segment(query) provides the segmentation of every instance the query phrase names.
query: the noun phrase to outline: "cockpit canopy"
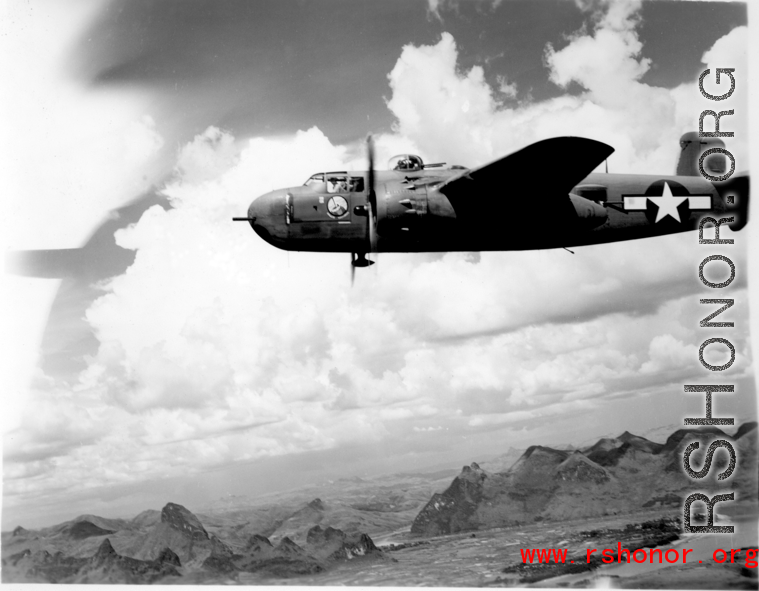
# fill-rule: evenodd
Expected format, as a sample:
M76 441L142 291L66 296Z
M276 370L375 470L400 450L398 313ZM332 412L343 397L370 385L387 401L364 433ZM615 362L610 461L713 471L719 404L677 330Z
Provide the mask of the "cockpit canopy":
M351 176L345 171L338 172L318 173L311 176L304 184L317 192L337 193L346 192L364 192L364 180L363 176Z
M388 168L392 170L407 171L419 171L424 168L424 164L422 158L416 155L406 154L393 156L388 163Z

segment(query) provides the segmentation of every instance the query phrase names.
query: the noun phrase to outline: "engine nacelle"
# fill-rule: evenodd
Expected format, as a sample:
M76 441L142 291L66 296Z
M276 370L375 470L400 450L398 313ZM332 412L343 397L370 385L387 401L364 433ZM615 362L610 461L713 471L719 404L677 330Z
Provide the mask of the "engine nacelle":
M427 214L427 193L424 187L414 189L402 187L395 187L378 196L378 233L382 236L412 235L420 229L423 219Z
M605 207L595 202L580 196L570 193L569 198L574 208L581 226L586 229L591 229L602 225L608 220L608 214Z

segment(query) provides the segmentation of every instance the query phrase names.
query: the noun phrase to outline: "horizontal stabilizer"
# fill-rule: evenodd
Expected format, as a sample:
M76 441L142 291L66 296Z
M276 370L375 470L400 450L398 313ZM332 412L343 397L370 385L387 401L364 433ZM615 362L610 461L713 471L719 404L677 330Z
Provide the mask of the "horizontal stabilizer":
M465 224L494 221L494 217L521 212L528 208L535 214L535 206L541 202L549 207L540 210L540 216L547 214L562 217L570 214L571 205L567 197L573 187L586 177L614 151L612 147L599 141L578 137L558 137L537 142L505 157L478 168L465 171L440 186L439 190L448 198L456 213L456 218Z

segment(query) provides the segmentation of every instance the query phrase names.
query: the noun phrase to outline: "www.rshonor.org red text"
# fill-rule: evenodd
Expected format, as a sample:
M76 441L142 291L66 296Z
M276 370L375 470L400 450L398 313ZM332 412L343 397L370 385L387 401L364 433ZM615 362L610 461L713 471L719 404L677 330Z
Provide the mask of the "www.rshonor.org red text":
M639 548L632 551L624 548L618 542L616 550L608 548L601 551L591 548L586 549L585 563L599 562L608 564L627 562L632 563L668 564L682 563L688 563L687 556L694 550L690 548L683 548L682 551L674 548L663 549L659 548ZM536 564L540 563L555 564L582 562L572 558L567 560L568 549L520 549L522 562L526 564ZM716 564L741 562L748 568L757 568L757 548L748 548L746 549L715 549L712 555L712 559Z

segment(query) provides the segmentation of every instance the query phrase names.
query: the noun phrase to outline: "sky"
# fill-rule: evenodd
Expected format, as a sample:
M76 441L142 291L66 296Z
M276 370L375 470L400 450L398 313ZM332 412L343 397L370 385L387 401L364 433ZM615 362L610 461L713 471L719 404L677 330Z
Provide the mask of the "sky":
M228 494L257 494L332 478L460 464L534 444L576 443L626 430L640 433L702 413L703 399L682 393L682 384L730 378L737 394L717 396L714 413L751 420L757 414L748 321L748 231L735 235L736 244L703 251L692 234L558 251L381 255L378 265L360 272L352 289L347 255L279 252L230 218L244 213L251 199L272 189L295 185L322 169L364 169L363 138L375 133L379 162L406 150L429 160L477 166L546 137L581 134L613 145L610 172L673 173L681 134L696 128L700 110L714 107L698 93L697 77L705 67L736 67L738 90L720 109L734 108L728 144L741 170L748 168L746 4L618 0L309 2L87 1L5 3L2 70L11 83L5 102L2 186L11 188L2 221L3 249L83 248L58 279L3 276L5 335L2 528L44 526L85 513L129 517L172 501L194 508ZM736 364L718 377L698 363L698 346L707 337L697 323L705 315L697 269L705 254L729 254L740 271L730 289ZM540 230L539 203L525 222Z

